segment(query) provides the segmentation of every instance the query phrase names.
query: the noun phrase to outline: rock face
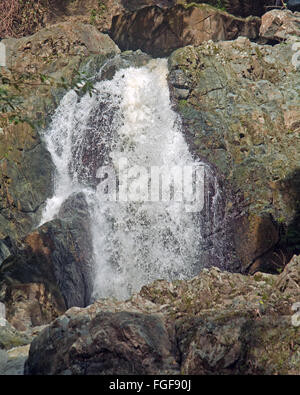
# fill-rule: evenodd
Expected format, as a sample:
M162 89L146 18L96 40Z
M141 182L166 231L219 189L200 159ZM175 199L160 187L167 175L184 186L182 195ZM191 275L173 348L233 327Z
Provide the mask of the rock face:
M25 370L26 374L158 374L166 373L201 374L300 374L300 354L299 327L293 326L291 317L293 304L299 298L299 257L295 257L280 276L257 273L253 277L227 273L215 268L205 270L197 277L189 281L177 281L171 284L161 280L145 287L129 301L119 302L107 299L98 301L85 309L72 308L46 328L32 342Z
M300 40L300 31L299 27L300 21L300 13L293 13L289 11L277 10L273 10L268 12L262 16L262 21L260 29L260 37L267 42L280 42L289 39L297 39L297 36Z
M177 6L166 10L156 7L147 7L132 13L122 14L113 18L112 27L109 34L122 50L133 49L131 50L141 49L147 53L156 56L164 56L168 55L177 48L192 44L196 46L207 40L231 40L236 38L240 35L253 39L257 38L261 19L252 17L245 19L235 17L225 12L204 4L199 5L185 6Z
M81 24L62 23L43 30L27 38L2 40L6 47L7 57L7 69L1 70L5 77L12 80L16 76L27 72L28 78L24 83L19 83L20 92L14 89L12 85L8 87L10 93L18 96L23 102L20 113L40 128L46 125L47 117L55 107L64 92L63 88L49 84L42 84L33 77L39 74L46 74L59 82L62 76L69 84L76 72L87 63L93 68L99 67L109 57L120 51L108 36L98 32L95 27ZM3 241L6 237L17 238L23 237L33 229L39 222L43 205L52 192L52 175L54 171L50 155L46 149L37 131L26 123L10 124L5 114L0 120L0 237L0 255L7 256L8 253Z
M287 3L287 7L292 11L299 11L300 13L300 1L298 0L289 0Z
M197 47L189 46L174 52L169 58L170 82L174 100L182 117L187 139L193 152L214 165L227 187L225 216L229 224L228 233L232 234L237 254L242 263L242 270L254 270L270 268L288 244L291 251L297 251L296 242L292 240L292 234L299 232L297 222L299 193L299 157L300 119L299 96L300 82L299 73L292 64L293 50L293 40L275 46L259 45L251 42L246 38L241 37L234 41L216 43L208 42ZM282 237L282 230L288 239ZM283 266L284 258L278 266ZM291 258L288 252L285 259Z
M0 120L0 256L1 298L7 306L8 319L20 330L49 322L72 305L85 306L88 302L91 294L90 265L92 249L90 242L87 221L82 200L72 197L73 201L66 202L58 219L32 232L39 224L42 209L46 200L52 193L53 163L38 131L47 125L47 119L65 91L59 85L43 83L35 78L40 74L46 74L54 81L60 81L62 76L68 84L81 68L95 72L105 60L119 52L118 48L108 36L98 32L95 27L78 23L63 23L42 30L32 36L19 39L8 39L3 41L6 47L7 59L7 68L1 70L4 76L13 82L7 86L9 94L17 95L23 101L20 114L29 118L34 127L26 123L10 124L6 113ZM20 91L14 89L13 80L26 73L26 78L19 82ZM71 213L70 207L73 203L77 213Z
M252 15L260 16L265 13L267 6L272 6L276 4L276 0L249 0L245 1L241 0L221 0L221 2L215 1L207 1L209 3L216 6L221 3L222 7L224 7L229 13L240 16L245 17Z
M29 327L38 326L49 322L64 312L66 308L74 306L84 307L89 303L92 291L92 252L91 237L89 227L89 217L83 195L69 197L61 209L60 218L47 223L25 237L21 248L15 248L11 256L3 262L0 271L1 300L6 304L7 318L18 330L25 330Z

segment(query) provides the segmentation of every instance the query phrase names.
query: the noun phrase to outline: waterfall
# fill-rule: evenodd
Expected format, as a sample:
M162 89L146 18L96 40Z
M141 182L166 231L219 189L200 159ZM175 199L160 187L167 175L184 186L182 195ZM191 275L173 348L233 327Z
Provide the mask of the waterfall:
M84 192L90 210L94 252L94 298L107 297L125 299L145 285L156 279L170 280L190 278L201 270L201 201L192 191L198 185L203 193L203 180L197 179L197 174L203 175L201 171L190 174L185 169L201 169L204 165L192 158L182 133L180 119L171 107L167 77L167 60L157 59L140 68L130 67L117 71L112 80L96 82L95 87L96 93L91 96L87 94L79 99L74 91L68 92L62 100L45 135L45 140L56 168L54 194L47 202L42 219L42 223L57 217L62 202L73 193ZM171 173L189 189L188 181L192 184L189 203L179 198L182 194ZM162 174L152 183L158 169L164 172L171 198L161 190ZM115 171L116 177L110 177L109 169ZM124 190L131 193L124 199ZM120 177L126 173L126 182Z

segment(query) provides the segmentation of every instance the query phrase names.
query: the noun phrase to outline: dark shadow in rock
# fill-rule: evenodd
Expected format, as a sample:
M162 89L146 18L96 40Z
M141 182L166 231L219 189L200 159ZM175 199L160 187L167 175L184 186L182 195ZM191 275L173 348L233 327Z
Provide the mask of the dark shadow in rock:
M294 254L299 255L300 253L300 168L298 168L286 177L286 178L282 183L282 192L283 197L286 201L289 208L291 210L295 213L293 218L286 226L282 225L282 234L279 246L286 254L289 259L284 263L288 263L288 262Z
M277 243L263 254L257 258L249 270L252 273L258 270L269 273L277 274L281 272L294 255L300 255L300 169L296 169L283 180L279 183L279 190L282 201L286 207L287 213L293 212L294 214L293 218L283 218L277 226L279 230L279 238ZM266 229L261 229L259 233L261 238L267 238L270 234L270 232L266 232Z

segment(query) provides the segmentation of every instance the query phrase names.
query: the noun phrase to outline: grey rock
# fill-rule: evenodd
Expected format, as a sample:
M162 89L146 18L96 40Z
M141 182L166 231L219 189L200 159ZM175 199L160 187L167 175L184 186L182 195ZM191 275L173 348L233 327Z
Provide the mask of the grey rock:
M92 306L82 311L70 309L66 314L67 318L58 319L41 333L31 344L29 356L25 366L25 374L30 375L38 374L47 375L57 374L62 375L71 374L75 375L124 374L168 374L179 373L176 357L176 350L170 339L164 323L160 317L146 314L123 312L114 313L97 311Z
M296 329L292 324L293 304L299 300L300 260L296 255L279 276L261 273L252 276L226 272L217 268L205 269L197 276L189 281L175 281L171 283L160 280L142 288L141 292L125 302L108 299L99 300L86 308L73 307L43 330L32 342L24 373L28 375L48 374L85 374L197 374L300 374L299 342Z

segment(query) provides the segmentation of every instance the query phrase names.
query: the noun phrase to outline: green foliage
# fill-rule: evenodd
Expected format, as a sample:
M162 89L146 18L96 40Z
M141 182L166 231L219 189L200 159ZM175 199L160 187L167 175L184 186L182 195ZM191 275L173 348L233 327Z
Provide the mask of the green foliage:
M107 11L107 6L101 1L103 0L98 0L98 4L97 9L92 9L90 13L90 22L91 24L95 24L97 22L97 18L101 18L105 11Z
M217 0L215 6L215 7L220 9L224 11L226 11L226 9L225 5L224 5L222 0Z
M89 93L90 97L94 93L96 93L96 90L93 85L93 81L88 77L86 72L80 72L76 70L74 72L74 76L70 84L67 82L64 77L61 77L61 81L56 86L61 87L67 90L73 89L77 94L78 95L83 95L87 93Z
M24 111L23 105L22 92L24 88L29 87L35 88L48 86L60 89L68 90L73 89L79 96L88 93L91 97L96 91L93 86L93 81L89 78L85 72L80 72L76 70L73 71L73 79L69 82L63 76L59 81L50 76L39 73L38 74L22 73L14 73L8 77L3 74L0 68L0 112L5 115L10 123L26 122L32 125L31 121L22 115Z

